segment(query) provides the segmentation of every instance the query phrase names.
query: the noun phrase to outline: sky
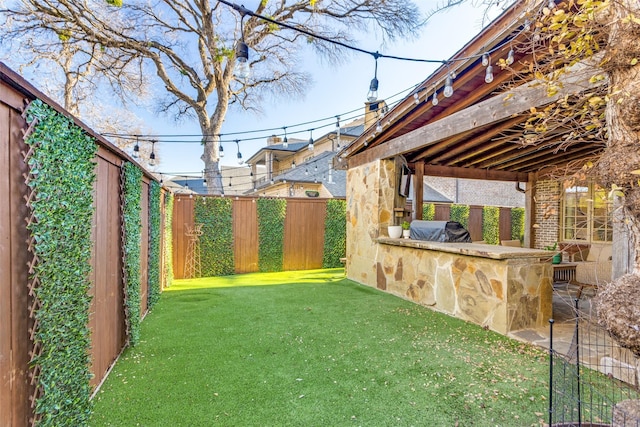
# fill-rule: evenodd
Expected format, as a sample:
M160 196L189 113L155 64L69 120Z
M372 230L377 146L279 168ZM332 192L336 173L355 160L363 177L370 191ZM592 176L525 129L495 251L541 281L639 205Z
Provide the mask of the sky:
M237 109L230 109L222 129L222 141L240 139L238 146L245 160L266 145L266 138L272 134L281 132L286 125L289 138L309 139L309 129L316 128L313 133L314 139L335 129L335 116L341 115L341 124L347 124L347 118L364 113L364 105L370 82L373 76L375 61L371 55L354 52L345 55L345 60L339 64L330 64L313 52L306 52L300 66L312 74L313 81L304 96L297 98L268 98L258 114ZM485 11L485 6L473 6L472 1L447 11L439 13L431 18L417 40L399 40L382 46L380 39L361 37L353 45L366 50L403 57L427 59L446 60L462 47L482 29L482 17ZM390 98L400 93L404 95L431 74L440 64L435 64L403 61L381 58L378 62L379 99L399 101L401 97ZM204 165L200 158L202 147L197 143L160 142L156 145L159 161L155 170L164 174L197 175L203 170ZM176 126L170 119L142 112L141 117L155 134L170 135L197 135L200 131L196 122L183 122ZM221 161L221 165L238 166L235 142L223 142L225 156ZM278 130L251 133L244 135L224 136L225 134L273 128ZM258 0L246 0L242 3L248 8L254 9ZM425 13L436 3L419 1ZM330 120L299 126L294 125L314 121L330 117ZM160 139L179 141L181 137ZM496 18L500 11L496 11L491 17ZM258 138L249 141L242 138Z

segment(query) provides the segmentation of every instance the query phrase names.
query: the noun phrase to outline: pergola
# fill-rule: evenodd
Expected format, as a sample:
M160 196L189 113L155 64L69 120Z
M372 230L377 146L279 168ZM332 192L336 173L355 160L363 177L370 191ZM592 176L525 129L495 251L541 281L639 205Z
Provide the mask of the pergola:
M342 167L353 168L378 159L389 159L402 154L415 177L413 199L416 206L422 205L423 175L490 180L526 182L529 189L540 178L561 175L568 170L598 156L604 148L604 142L583 137L568 138L571 127L558 127L548 139L547 144L525 144L525 124L533 107L538 109L568 95L578 95L585 90L594 88L594 84L588 81L594 70L590 63L578 63L565 76L562 88L553 96L548 96L546 83L514 77L527 68L532 58L531 51L532 43L522 31L527 2L516 3L460 50L381 119L382 131L378 134L374 126L370 127L357 139L339 153ZM480 59L483 52L491 52L495 77L489 84L485 80L485 67ZM453 71L458 75L453 81L454 94L450 97L442 97L442 89L446 76ZM512 48L515 54L511 70L502 70L497 66L498 58L506 58ZM532 218L533 194L527 191L527 217ZM435 88L439 94L437 106L431 102ZM422 211L417 208L413 213L414 218L421 219ZM528 220L526 236L530 239L532 223Z

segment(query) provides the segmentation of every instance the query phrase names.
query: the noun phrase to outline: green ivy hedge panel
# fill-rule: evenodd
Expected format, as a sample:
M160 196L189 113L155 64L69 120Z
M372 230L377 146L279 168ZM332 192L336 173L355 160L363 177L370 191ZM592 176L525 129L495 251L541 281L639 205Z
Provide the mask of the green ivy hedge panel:
M499 244L499 216L500 210L498 207L485 206L483 209L483 239L486 243L491 244Z
M450 210L450 220L458 222L463 225L468 230L470 210L470 206L466 205L452 204Z
M34 252L38 259L34 273L40 283L34 289L38 304L35 314L37 325L34 338L41 351L33 357L31 365L37 368L37 387L42 391L35 406L39 426L72 426L87 425L91 413L89 357L90 333L88 326L91 300L89 296L92 246L91 227L94 211L92 196L95 177L95 164L93 160L97 152L97 144L71 121L37 99L29 105L26 121L36 126L25 142L34 148L34 154L28 161L33 177L29 185L36 195L31 205L35 221L27 226L35 240Z
M173 265L173 235L172 231L173 223L173 214L174 196L170 193L165 193L165 209L164 246L164 276L165 286L170 286L174 278Z
M141 243L141 231L142 227L141 216L142 170L127 161L122 168L123 204L124 239L124 263L126 290L126 298L125 302L127 314L129 344L134 346L139 342L140 336L141 308L141 283L140 279Z
M323 268L330 268L343 267L339 259L346 256L346 201L337 199L327 199L325 226L324 241Z
M516 240L522 240L525 230L525 212L524 208L511 208L511 239Z
M435 204L431 203L425 203L427 204L423 204L423 220L434 220L435 216Z
M161 229L161 189L159 184L152 180L149 185L149 236L148 269L148 274L149 296L148 301L150 310L156 304L160 297L160 273Z
M258 198L257 203L258 231L259 235L258 266L260 272L273 272L282 271L283 266L284 226L286 211L286 200L282 199L278 199Z
M203 277L230 275L235 273L233 229L233 207L231 198L213 198L199 197L195 199L194 218L195 224L202 224L202 233L200 237L201 269Z

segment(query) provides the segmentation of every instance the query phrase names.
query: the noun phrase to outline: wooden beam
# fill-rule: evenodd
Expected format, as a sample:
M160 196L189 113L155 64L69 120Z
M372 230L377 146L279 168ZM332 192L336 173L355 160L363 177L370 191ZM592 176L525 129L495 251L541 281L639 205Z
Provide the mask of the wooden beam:
M385 143L368 149L347 159L349 167L355 167L379 159L389 158L398 155L409 153L435 144L445 139L476 128L496 123L527 111L532 107L540 107L553 102L569 94L574 94L596 86L588 81L596 69L594 59L574 65L562 81L563 87L553 96L548 96L545 85L537 81L528 83L457 112L442 119L424 126Z
M425 166L423 162L419 162L415 164L414 183L413 190L414 188L413 202L413 206L412 219L423 220L423 212L422 205L423 207L424 173L424 166Z
M440 150L441 154L437 157L430 159L431 162L442 163L455 156L457 161L464 160L480 153L490 151L499 146L505 144L503 141L484 142L507 129L522 121L522 117L518 116L513 119L508 120L498 126L491 129L469 140L455 148L447 150ZM460 157L456 157L464 152L468 154ZM435 146L429 148L426 152L431 151ZM435 152L430 152L428 156L435 154ZM418 157L425 157L421 155Z
M526 182L529 177L529 173L517 172L499 171L495 170L466 168L432 165L426 164L424 168L424 174L428 176L450 177L455 178L462 178L484 180L507 181L520 182Z

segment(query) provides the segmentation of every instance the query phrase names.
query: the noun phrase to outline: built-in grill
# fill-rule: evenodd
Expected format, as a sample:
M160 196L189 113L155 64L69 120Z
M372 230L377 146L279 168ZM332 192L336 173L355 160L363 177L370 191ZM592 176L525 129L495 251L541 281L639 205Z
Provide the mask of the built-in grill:
M410 225L410 239L443 242L471 242L471 238L469 232L459 222L451 221L435 221L413 220Z

